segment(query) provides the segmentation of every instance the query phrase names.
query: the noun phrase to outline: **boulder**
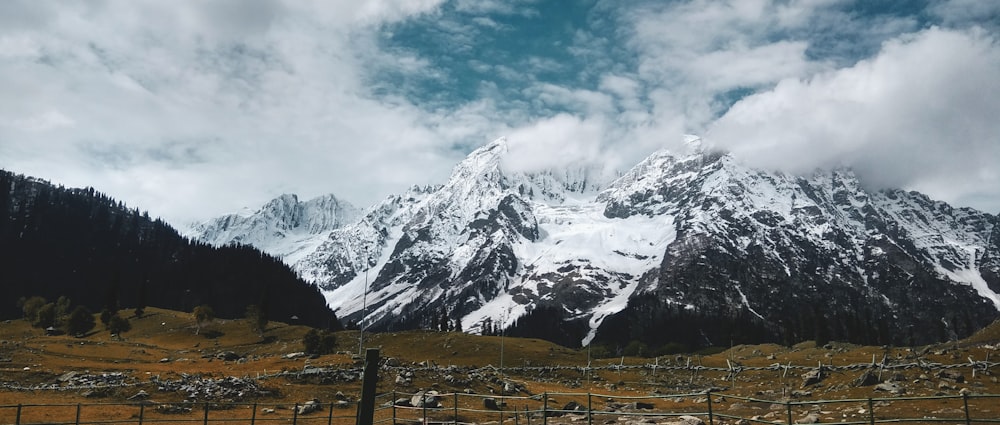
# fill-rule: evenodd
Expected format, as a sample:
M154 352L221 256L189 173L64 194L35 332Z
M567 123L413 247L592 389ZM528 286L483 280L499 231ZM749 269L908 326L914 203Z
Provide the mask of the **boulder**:
M483 407L488 410L500 410L500 408L496 399L487 397L483 399Z
M814 369L816 370L811 370L802 376L803 380L801 387L804 388L808 386L816 384L822 381L823 377L822 371L819 369Z
M312 400L308 401L303 404L298 406L297 413L301 415L310 413L315 412L320 410L322 406L317 398Z
M440 397L437 391L432 390L424 392L422 391L417 393L412 397L410 402L413 407L422 407L435 408L440 407Z
M879 382L877 375L870 370L866 370L853 381L853 386L857 387L870 386L878 384Z

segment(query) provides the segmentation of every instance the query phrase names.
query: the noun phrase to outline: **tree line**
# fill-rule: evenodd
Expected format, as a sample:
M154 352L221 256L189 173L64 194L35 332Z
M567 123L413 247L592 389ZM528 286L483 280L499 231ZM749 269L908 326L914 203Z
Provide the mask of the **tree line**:
M66 297L92 311L102 311L112 299L118 307L142 308L150 306L188 312L198 305L213 305L219 317L241 317L249 305L267 306L269 316L276 319L326 329L340 329L340 323L317 288L300 279L278 259L249 246L214 247L184 237L162 220L125 205L92 188L76 189L53 185L45 181L0 170L0 246L5 247L0 257L0 278L10 300L37 296L47 299ZM24 312L11 302L0 304L0 318L16 318Z

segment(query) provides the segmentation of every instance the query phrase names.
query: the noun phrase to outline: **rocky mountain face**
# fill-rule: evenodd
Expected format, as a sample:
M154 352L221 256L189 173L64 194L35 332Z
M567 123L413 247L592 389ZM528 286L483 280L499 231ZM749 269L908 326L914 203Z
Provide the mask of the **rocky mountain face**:
M251 215L225 217L200 225L197 236L213 244L249 243L286 260L300 275L320 287L339 316L369 328L386 330L430 326L445 314L469 332L497 326L522 334L585 344L594 340L622 344L634 340L657 346L680 344L688 347L746 342L838 339L871 343L922 343L964 336L997 318L1000 301L1000 233L997 216L965 208L953 208L914 192L866 190L849 169L798 177L747 168L728 154L703 150L694 138L685 153L657 152L615 179L587 167L527 172L505 163L507 144L503 138L471 153L442 186L413 188L362 211L355 220L342 202L316 201L317 209L299 208L284 196Z

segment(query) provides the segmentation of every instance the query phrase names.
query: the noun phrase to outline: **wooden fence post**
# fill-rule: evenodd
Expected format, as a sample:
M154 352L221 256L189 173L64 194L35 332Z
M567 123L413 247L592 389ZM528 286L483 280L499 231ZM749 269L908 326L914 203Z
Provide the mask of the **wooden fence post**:
M332 425L332 420L334 411L334 407L335 403L331 401L330 405L328 419L328 425Z
M968 403L968 399L969 397L967 393L963 393L962 398L963 396L963 401L965 417L965 421L966 425L970 425L971 423L969 408Z
M138 421L138 424L141 425L143 424L144 414L144 404L140 404L140 409Z
M587 420L588 425L592 425L593 424L592 419L592 393L588 391L587 396Z
M547 409L548 401L548 397L547 392L544 392L542 397L543 401L543 406L542 410L543 416L543 425L547 425L548 424L547 417L548 419Z
M252 406L251 425L255 425L255 421L258 404L255 402Z
M295 425L297 424L297 419L299 403L298 405L297 401L293 407L293 417L292 424Z
M22 410L22 404L17 404L15 424L20 425L20 422Z
M420 393L421 398L422 414L423 424L427 425L427 411L426 392L421 392L423 393Z
M458 423L459 398L458 392L457 391L453 393L454 395L454 407L453 409L454 413L454 423L457 425Z
M75 425L79 425L80 423L81 409L81 405L79 402L77 405L76 412Z
M792 407L791 402L785 401L787 416L787 424L790 425L794 425L792 414Z
M209 405L207 401L206 403L205 401L204 406L203 424L206 425L208 424L209 409Z
M874 408L873 400L869 396L868 400L868 404L869 416L870 425L874 425L875 423Z
M392 393L392 425L396 425L396 405L397 395L395 390L393 390Z
M709 425L714 425L713 415L712 404L712 393L710 388L707 392L707 405L708 409Z
M356 425L372 425L374 421L374 415L376 391L378 376L379 349L367 348L365 354L365 361L363 373L362 394L358 407Z

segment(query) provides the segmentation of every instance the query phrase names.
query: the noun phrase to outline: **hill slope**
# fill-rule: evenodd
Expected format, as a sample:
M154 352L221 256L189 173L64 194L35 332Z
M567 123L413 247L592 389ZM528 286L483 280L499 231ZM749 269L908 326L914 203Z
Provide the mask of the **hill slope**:
M339 327L338 322L315 287L301 280L280 261L248 246L218 248L185 239L164 222L129 208L92 189L65 189L37 179L0 171L0 244L5 252L0 259L6 301L0 305L0 318L20 317L14 302L20 297L41 296L53 300L63 295L95 312L110 304L120 307L151 306L190 311L195 305L210 304L220 317L242 317L248 304L264 305L271 317L286 320L294 315L303 323L321 327Z

